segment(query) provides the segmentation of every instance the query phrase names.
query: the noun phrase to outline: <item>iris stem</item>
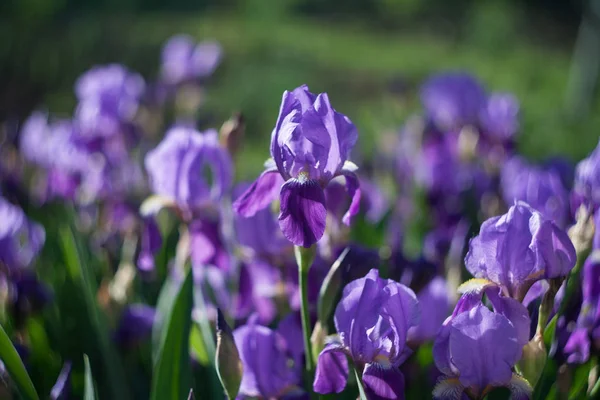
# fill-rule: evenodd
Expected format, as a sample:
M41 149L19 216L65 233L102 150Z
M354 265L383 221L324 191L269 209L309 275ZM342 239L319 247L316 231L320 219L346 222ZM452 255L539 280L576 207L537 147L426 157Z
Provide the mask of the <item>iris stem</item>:
M299 274L299 281L301 300L301 312L303 337L305 352L306 371L307 371L310 377L313 377L314 363L312 356L311 335L311 328L308 297L308 274L315 257L316 249L314 245L309 248L304 248L299 246L295 246L295 253ZM309 386L312 394L312 381Z

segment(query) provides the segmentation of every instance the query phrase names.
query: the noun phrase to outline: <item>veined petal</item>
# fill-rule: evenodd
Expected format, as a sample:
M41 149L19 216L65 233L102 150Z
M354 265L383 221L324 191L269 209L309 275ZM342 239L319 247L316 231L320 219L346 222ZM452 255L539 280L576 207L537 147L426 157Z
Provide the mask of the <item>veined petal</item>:
M282 178L276 169L270 169L263 172L258 178L233 204L233 208L240 216L249 217L254 216L257 212L265 208L276 198L279 191L284 182Z
M443 379L438 382L435 387L432 394L434 399L449 400L460 400L464 391L464 387L457 378L446 378L448 379Z
M491 288L485 292L487 296L494 308L495 312L502 314L513 324L517 332L517 339L520 345L523 346L529 341L530 329L531 322L527 308L520 302L514 299L500 295L500 289Z
M321 352L318 358L313 386L315 392L322 394L333 393L339 393L343 391L346 385L349 371L347 358L343 350L343 346L339 343L328 343Z
M375 363L370 363L365 366L362 378L366 395L369 400L398 399L404 399L404 391L405 383L403 374L397 367L385 368Z
M352 198L350 206L348 210L345 214L343 218L344 224L349 225L351 218L357 214L359 210L360 206L361 195L360 184L358 177L353 172L346 170L342 170L341 172L344 176L346 180L346 189L351 198Z
M280 227L285 237L297 246L309 247L318 241L323 235L325 230L326 220L325 196L323 190L316 181L311 180L301 181L297 179L293 179L286 182L281 189L280 198L281 200L279 220Z

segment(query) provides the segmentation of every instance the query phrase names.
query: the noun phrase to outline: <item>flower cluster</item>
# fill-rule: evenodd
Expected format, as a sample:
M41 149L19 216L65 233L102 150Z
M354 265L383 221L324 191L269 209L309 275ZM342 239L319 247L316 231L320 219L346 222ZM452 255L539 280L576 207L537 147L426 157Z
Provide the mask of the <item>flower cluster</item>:
M306 85L284 92L273 128L265 168L254 182L236 182L236 171L257 172L261 166L241 165L245 119L237 113L218 130L197 119L211 93L207 83L225 60L220 44L178 34L164 45L157 77L145 77L119 64L97 66L84 73L74 85L77 105L71 118L58 118L47 112L35 111L21 125L17 144L1 142L0 155L11 155L10 163L0 160L0 332L15 344L0 369L0 393L37 391L54 399L98 394L100 398L183 398L192 391L201 398L290 399L335 393L341 398L384 399L481 399L507 389L515 399L530 399L534 390L544 397L552 390L576 398L586 389L593 397L600 388L596 373L600 339L600 232L594 230L600 219L600 146L576 166L558 157L536 164L518 152L520 104L512 94L489 92L466 72L447 72L431 77L419 90L423 112L409 119L397 136L398 146L375 151L376 163L360 152L358 129L348 117L335 109L344 103L326 93L312 93ZM571 389L568 376L579 379ZM15 361L18 352L25 368Z

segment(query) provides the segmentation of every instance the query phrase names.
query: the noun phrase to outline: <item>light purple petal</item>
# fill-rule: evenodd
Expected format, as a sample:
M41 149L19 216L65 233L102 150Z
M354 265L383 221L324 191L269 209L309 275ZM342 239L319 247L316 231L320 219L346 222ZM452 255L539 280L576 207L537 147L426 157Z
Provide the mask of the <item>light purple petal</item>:
M572 332L563 350L567 357L567 362L575 364L583 364L590 358L590 349L591 345L590 340L590 335L587 329L583 328L578 328Z
M277 198L277 194L279 193L284 182L280 174L274 168L263 172L258 178L233 204L233 208L236 213L244 217L252 217L259 211L267 207L271 202Z
M491 312L485 306L480 305L455 317L452 322L449 344L449 348L452 361L459 373L460 382L467 387L473 387L481 390L489 385L498 386L506 386L512 378L512 368L518 360L521 353L521 348L517 339L517 332L508 319L502 315Z
M347 359L342 347L336 343L331 343L326 345L319 355L317 363L313 387L315 392L322 394L335 393L339 393L343 391L346 385L349 371Z
M419 292L417 296L422 313L420 324L410 330L409 335L410 339L419 341L419 342L431 340L435 337L449 313L451 306L448 286L444 278L438 276L431 281L428 285Z
M365 366L362 377L365 393L369 400L381 400L388 399L392 400L399 399L404 399L404 390L405 384L403 374L396 367L385 368L374 363L370 363Z
M512 324L516 328L518 344L522 347L530 340L530 328L531 322L527 308L523 304L516 300L502 295L499 288L489 288L486 293L496 313L499 313L505 316Z
M281 189L280 198L281 200L279 220L280 227L285 237L297 246L309 247L316 243L323 235L325 230L326 220L325 196L323 191L316 181L309 180L302 182L300 180L292 179L284 184Z
M341 172L344 176L346 180L346 189L352 200L350 206L348 210L345 214L343 218L343 223L349 226L352 217L356 215L359 211L360 207L361 195L360 183L358 177L353 172L342 170Z

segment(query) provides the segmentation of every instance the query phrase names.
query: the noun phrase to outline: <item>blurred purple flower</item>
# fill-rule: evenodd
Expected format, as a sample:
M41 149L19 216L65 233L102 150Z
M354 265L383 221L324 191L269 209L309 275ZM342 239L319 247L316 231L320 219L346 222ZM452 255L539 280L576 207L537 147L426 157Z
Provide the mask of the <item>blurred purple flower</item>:
M506 204L513 204L515 200L522 200L541 212L545 217L552 220L560 227L565 227L569 219L569 190L564 186L558 171L529 164L522 157L514 157L504 164L501 175L501 188L503 197Z
M279 116L271 139L271 153L273 160L267 163L267 169L258 179L234 204L235 211L244 216L252 216L258 211L268 206L280 192L280 210L279 223L285 237L297 246L310 247L322 237L325 231L326 219L325 196L323 190L334 177L342 175L346 177L346 187L353 201L343 219L349 225L351 217L358 212L360 200L360 191L358 178L353 172L358 168L348 160L352 148L357 140L356 128L349 119L332 108L327 94L323 93L316 96L308 90L308 86L302 86L291 92L284 92ZM286 182L281 187L281 179L279 174Z
M236 318L240 319L248 317L251 313L256 313L261 324L268 324L273 320L277 312L275 301L277 295L278 285L281 285L281 274L278 269L262 261L257 261L242 264L240 269L239 284L238 283L239 291L236 304Z
M428 311L422 313L420 323L409 330L409 341L422 342L431 340L436 337L438 331L446 319L451 308L451 301L448 286L444 278L438 276L433 279L417 294L417 298L420 308Z
M502 144L512 141L519 129L519 102L512 94L504 93L494 93L489 96L480 114L481 128L484 135L493 142Z
M346 385L349 371L346 356L350 356L357 370L362 372L362 378L368 398L376 398L391 399L404 398L404 377L398 368L412 352L406 344L409 329L419 323L420 312L416 296L410 289L394 281L379 278L378 271L373 268L367 276L349 283L344 289L342 298L336 309L334 320L340 341L327 343L319 356L313 387L317 393L341 392Z
M192 266L196 269L209 265L215 266L224 271L229 271L231 266L230 256L225 246L221 232L221 226L218 220L211 220L206 217L201 219L196 219L189 224L190 246Z
M121 346L128 347L133 346L151 337L152 328L156 315L155 309L144 304L129 304L124 310L121 315L114 337L116 342Z
M263 326L251 322L234 330L233 334L243 365L243 376L239 392L240 396L267 398L280 398L288 392L294 389L299 382L300 377L288 361L291 357L286 339L279 333Z
M488 219L481 225L480 234L471 240L465 262L467 269L476 278L463 284L460 290L464 292L477 291L491 285L500 287L505 294L521 301L533 283L539 280L558 277L567 275L574 265L576 260L575 250L566 232L562 230L554 223L522 201L517 201L504 215Z
M480 83L472 76L464 72L449 72L436 75L428 79L422 87L420 93L421 101L426 111L426 115L430 117L440 129L445 130L461 127L467 125L473 125L478 123L478 119L482 108L486 103L486 95L484 90Z
M158 226L153 218L145 218L143 222L143 227L142 229L140 250L137 261L137 265L140 271L148 272L154 270L154 258L162 246L162 237Z
M165 137L158 146L147 154L145 160L145 167L150 179L152 192L175 202L178 206L190 211L197 209L211 202L218 202L225 193L230 189L232 182L232 162L230 156L219 144L216 130L211 130L201 133L191 128L175 127L168 131ZM210 177L206 175L210 172Z
M99 196L105 185L105 175L106 162L101 155L91 153L86 149L77 144L78 130L70 121L60 120L52 123L48 123L48 116L40 112L36 112L30 116L24 124L21 131L20 151L26 159L47 171L46 196L50 198L57 197L88 202Z
M291 247L289 242L283 236L273 212L270 209L266 208L256 212L252 217L244 217L238 214L234 214L234 220L235 230L239 244L252 252L251 257L256 257L266 259L282 255L285 251ZM233 194L235 198L246 190L251 185L247 184L240 184L234 189Z
M79 102L74 119L80 127L82 137L87 139L100 138L105 138L124 133L127 124L132 123L137 112L141 98L144 94L145 84L141 76L128 70L124 66L116 64L95 67L83 74L76 83L75 90Z
M45 232L42 226L29 220L23 211L17 206L10 203L2 197L0 197L0 266L3 266L8 270L3 272L1 267L0 272L9 273L18 271L19 269L28 267L42 248L45 241Z
M600 143L589 156L578 163L576 167L573 191L574 202L577 204L584 204L585 206L593 208L594 210L600 206Z
M207 77L212 74L220 62L222 57L222 49L218 42L214 41L205 41L197 44L192 37L185 35L176 35L169 39L162 49L162 57L161 76L164 83L175 85L194 80Z
M439 333L434 346L434 358L436 366L446 376L436 384L432 397L439 399L460 399L464 392L468 393L470 398L483 398L495 387L505 386L511 390L513 398L526 399L531 395L532 390L528 382L517 374L513 374L512 369L521 357L523 342L519 340L519 332L507 317L501 313L491 311L482 304L479 299L473 299L466 295L459 301L452 316L447 319Z

